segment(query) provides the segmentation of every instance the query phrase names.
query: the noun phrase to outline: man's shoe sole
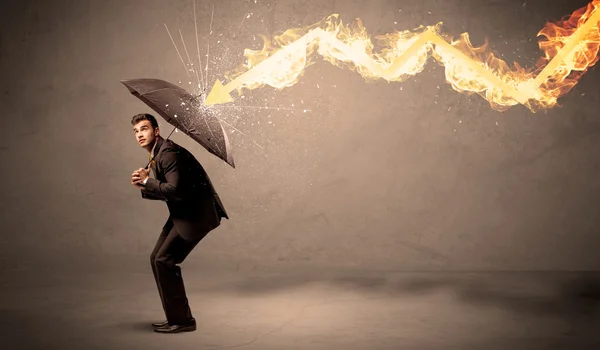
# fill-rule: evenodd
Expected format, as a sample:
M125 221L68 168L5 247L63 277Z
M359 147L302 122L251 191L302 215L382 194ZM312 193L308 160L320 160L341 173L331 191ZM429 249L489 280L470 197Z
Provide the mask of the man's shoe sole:
M166 330L171 326L159 327L155 328L154 331L158 333L173 334L175 333L188 332L196 331L197 329L196 325L190 325L188 326L180 327L170 330Z

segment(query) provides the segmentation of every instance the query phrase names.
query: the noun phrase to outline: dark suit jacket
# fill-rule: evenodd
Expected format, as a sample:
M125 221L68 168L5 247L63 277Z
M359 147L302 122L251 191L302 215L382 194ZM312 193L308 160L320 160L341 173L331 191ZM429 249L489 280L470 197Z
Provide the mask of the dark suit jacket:
M189 151L170 140L159 137L153 153L156 165L156 178L149 178L141 191L143 199L162 200L166 202L170 213L170 218L178 232L183 238L190 240L204 236L207 232L219 226L222 218L229 218L220 199L203 167Z

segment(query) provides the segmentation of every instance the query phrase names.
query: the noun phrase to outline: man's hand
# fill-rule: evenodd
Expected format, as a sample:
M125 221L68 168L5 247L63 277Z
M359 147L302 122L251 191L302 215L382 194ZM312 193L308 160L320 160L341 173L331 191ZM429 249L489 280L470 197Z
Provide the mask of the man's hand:
M148 170L144 168L138 168L140 169L134 171L132 174L132 178L131 182L133 186L141 189L145 186L143 186L143 181L148 178L149 174Z

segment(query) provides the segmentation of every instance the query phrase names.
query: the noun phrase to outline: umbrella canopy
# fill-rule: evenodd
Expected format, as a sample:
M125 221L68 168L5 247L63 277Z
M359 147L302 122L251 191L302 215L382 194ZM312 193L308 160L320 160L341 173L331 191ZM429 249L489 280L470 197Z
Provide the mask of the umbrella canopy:
M192 95L182 88L165 81L157 79L134 79L121 81L133 95L137 97L159 114L170 124L187 135L200 144L209 152L221 159L234 168L235 166L228 138L219 120L210 109L204 107L199 96Z

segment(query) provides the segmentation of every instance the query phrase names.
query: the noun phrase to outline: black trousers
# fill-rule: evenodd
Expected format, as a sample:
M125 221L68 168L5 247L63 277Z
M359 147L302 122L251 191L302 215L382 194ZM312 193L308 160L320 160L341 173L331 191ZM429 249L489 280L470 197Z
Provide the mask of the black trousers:
M189 305L179 264L181 264L198 243L208 232L202 234L196 239L192 241L188 241L181 237L174 226L173 222L169 219L164 226L150 257L152 269L167 320L172 325L185 324L193 317Z

